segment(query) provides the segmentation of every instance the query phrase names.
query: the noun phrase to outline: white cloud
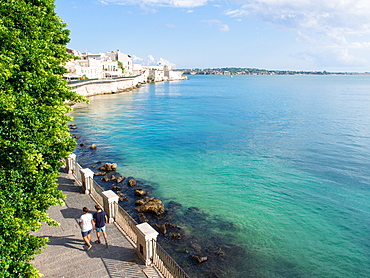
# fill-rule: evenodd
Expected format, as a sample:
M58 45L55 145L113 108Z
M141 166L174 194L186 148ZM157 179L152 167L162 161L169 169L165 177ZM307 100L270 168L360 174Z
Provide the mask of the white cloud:
M146 59L141 58L135 55L132 55L131 58L134 64L148 65L153 66L161 64L162 65L168 65L173 67L176 66L176 65L165 59L161 57L162 58L157 59L152 55L148 55Z
M157 61L157 64L166 65L173 67L176 66L176 65L165 59L161 57L161 59L160 57Z
M366 0L328 0L324 1L320 0L304 0L300 1L294 0L244 0L237 3L245 3L238 9L228 10L226 14L239 17L246 16L258 18L263 20L293 28L315 29L319 27L321 31L326 28L339 28L346 31L355 30L362 30L368 32L370 12L370 1Z
M208 0L104 0L106 1L100 0L100 2L105 3L107 3L129 5L159 6L174 7L191 8L204 5L207 4Z
M329 65L333 67L349 67L362 66L367 63L366 59L358 57L350 53L348 48L343 48L339 46L332 46L327 48L317 49L319 48L308 50L308 51L296 54L295 57L304 60L312 62L316 64L321 67L326 67Z
M171 28L175 28L177 26L175 24L169 23L164 26Z
M131 55L131 58L134 63L140 63L145 60L135 55Z
M150 65L154 64L155 63L155 59L152 55L148 55L146 62Z
M368 48L370 42L362 42L365 36L370 35L370 1L366 0L256 0L238 0L239 8L227 10L226 14L232 17L240 18L244 17L255 18L296 32L298 40L303 42L312 44L316 50L309 50L304 56L317 61L329 61L329 59L335 60L338 64L345 65L363 64L366 60L355 56L352 51L355 47L360 48Z
M221 23L221 21L217 20L202 20L202 22L204 22L208 24L210 26L217 26L219 30L225 32L229 31L229 29L230 29L228 25Z

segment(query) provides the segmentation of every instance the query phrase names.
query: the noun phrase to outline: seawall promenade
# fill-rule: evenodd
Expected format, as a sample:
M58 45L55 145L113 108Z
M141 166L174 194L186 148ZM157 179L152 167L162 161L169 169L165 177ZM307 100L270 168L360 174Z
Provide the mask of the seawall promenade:
M126 238L114 224L107 224L107 232L109 244L107 249L104 244L99 244L95 243L96 237L95 233L92 234L92 243L93 247L88 251L85 250L79 227L77 220L82 213L82 207L86 206L93 211L95 203L90 195L82 193L82 187L76 184L72 175L62 172L58 180L59 188L67 197L64 206L59 206L51 207L47 213L61 225L58 227L50 227L44 224L40 230L35 234L42 237L48 237L50 240L42 254L35 256L34 265L45 277L82 277L86 278L93 277L105 278L110 277L123 277L144 278L148 277L157 278L162 277L153 267L145 266L135 253L135 249Z
M141 73L141 75L126 77L122 77L110 79L93 79L73 81L68 84L71 88L75 92L86 97L97 95L106 94L112 94L121 92L125 91L129 91L139 87L143 84L147 83L147 76ZM181 80L185 80L188 78L185 76L180 77L176 77L172 79L163 79L155 81L156 82L177 81Z
M103 94L107 94L118 93L118 92L131 90L139 87L141 84L146 83L144 75L137 75L139 76L116 78L117 79L88 80L84 81L84 80L75 81L68 84L71 88L75 92L86 97Z

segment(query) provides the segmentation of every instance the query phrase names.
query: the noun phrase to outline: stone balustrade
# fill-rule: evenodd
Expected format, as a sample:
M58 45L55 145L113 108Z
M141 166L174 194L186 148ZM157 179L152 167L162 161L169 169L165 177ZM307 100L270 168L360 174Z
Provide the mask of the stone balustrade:
M111 190L104 191L93 179L94 173L91 169L85 168L84 169L77 163L75 154L71 154L66 160L66 170L75 177L76 182L83 187L85 194L89 194L95 201L97 203L102 206L108 217L110 223L115 223L135 247L136 253L146 266L154 266L161 272L164 277L169 278L177 277L180 278L190 278L184 271L159 245L157 241L158 232L146 222L139 224L133 219L128 214L123 208L119 207L118 203L119 197Z

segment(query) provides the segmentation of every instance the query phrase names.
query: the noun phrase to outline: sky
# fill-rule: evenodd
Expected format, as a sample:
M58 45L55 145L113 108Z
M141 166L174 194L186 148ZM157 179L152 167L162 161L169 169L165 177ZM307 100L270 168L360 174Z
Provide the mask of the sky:
M68 47L84 52L96 53L117 50L132 56L133 63L150 65L167 64L179 69L190 68L205 68L238 67L278 70L354 72L370 72L370 0L365 0L56 0L56 13L68 26L71 40Z

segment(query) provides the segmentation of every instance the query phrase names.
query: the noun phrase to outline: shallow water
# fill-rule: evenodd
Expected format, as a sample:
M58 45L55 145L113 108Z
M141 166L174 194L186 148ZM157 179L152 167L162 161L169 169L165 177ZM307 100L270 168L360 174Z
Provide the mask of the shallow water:
M222 264L229 264L230 270L220 269L219 277L370 277L369 214L370 124L370 76L233 76L190 76L190 80L146 85L134 92L92 97L90 105L74 108L74 122L79 128L75 131L86 145L96 142L98 149L94 152L78 147L78 158L81 164L90 164L97 160L118 163L120 174L137 178L154 188L153 194L166 202L175 201L183 205L176 213L188 237L197 236L203 237L200 243L209 244L206 239L208 234L217 242L229 241L243 248L235 252L237 259L222 258ZM189 207L198 207L200 211L187 216ZM204 220L206 224L197 223L197 217ZM174 245L181 243L167 242Z

